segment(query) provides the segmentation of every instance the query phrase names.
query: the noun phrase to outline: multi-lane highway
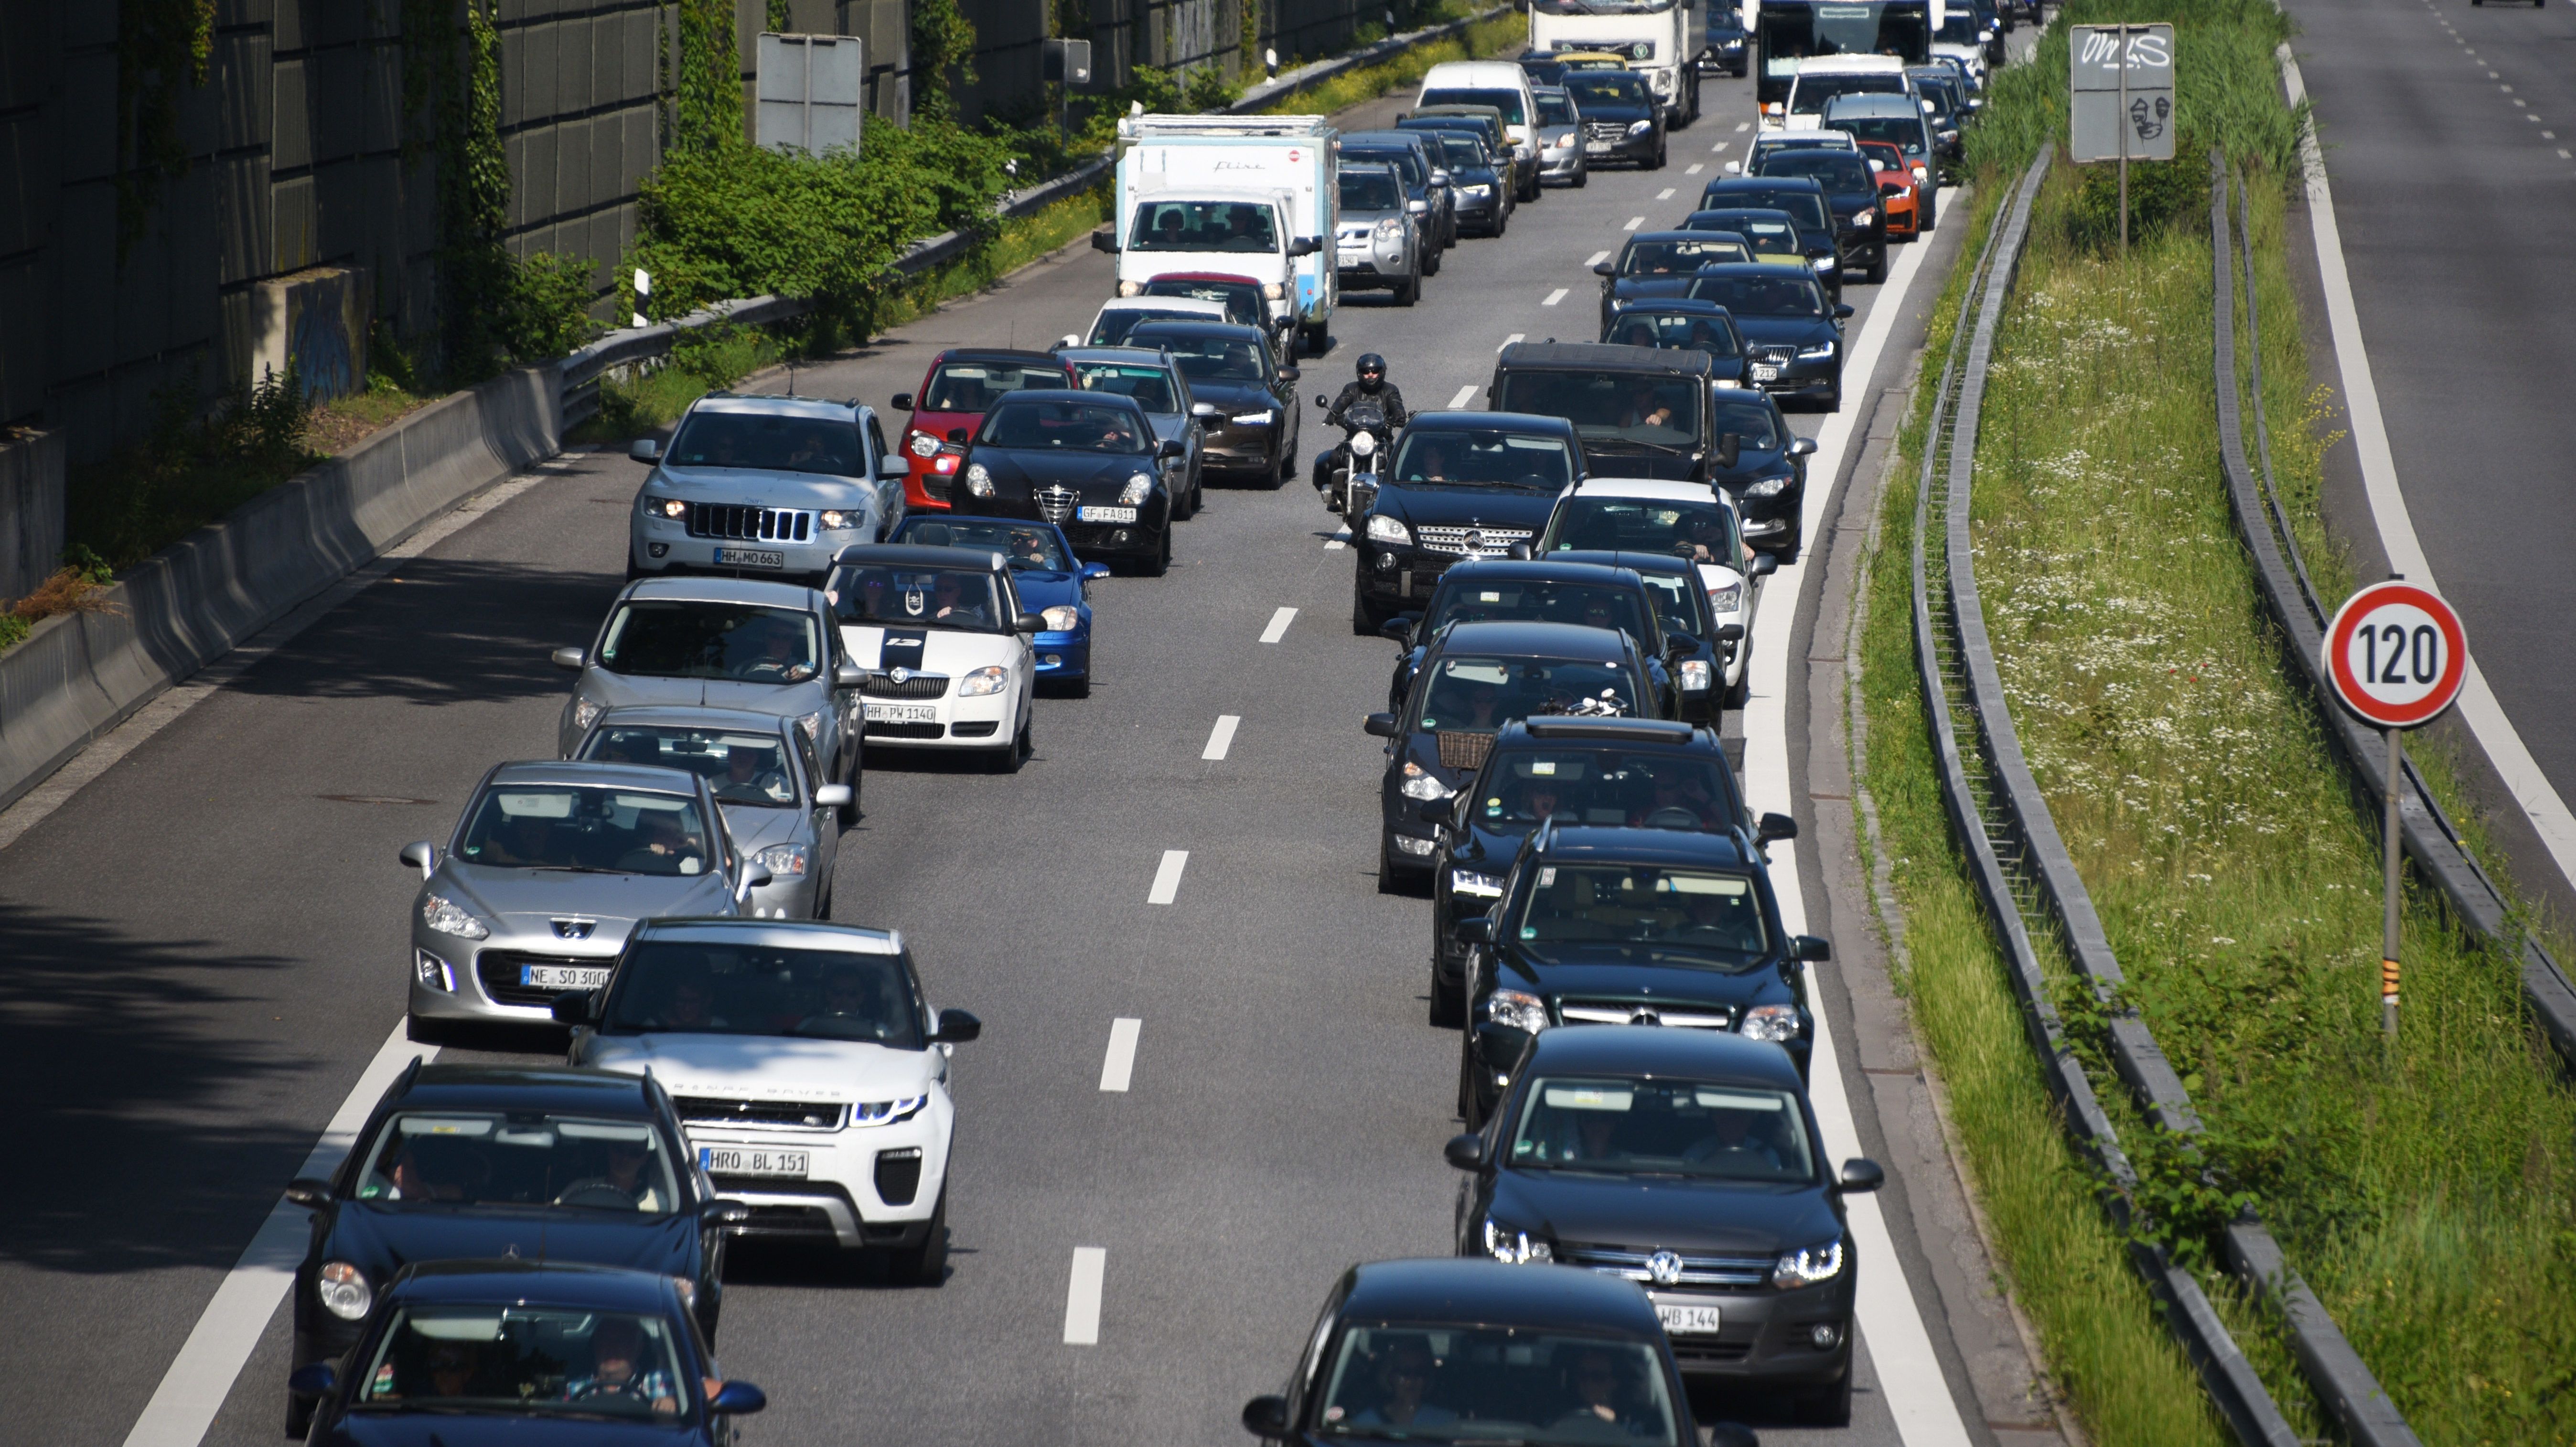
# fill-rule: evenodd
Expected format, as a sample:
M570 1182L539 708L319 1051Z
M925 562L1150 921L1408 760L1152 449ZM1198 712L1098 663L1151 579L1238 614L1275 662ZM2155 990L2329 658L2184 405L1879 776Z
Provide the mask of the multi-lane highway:
M979 1012L985 1038L960 1048L951 1276L940 1289L902 1289L806 1251L736 1249L720 1346L728 1373L761 1382L772 1405L750 1428L764 1443L1235 1442L1243 1399L1276 1387L1334 1274L1356 1259L1446 1251L1457 1176L1439 1158L1453 1123L1457 1036L1426 1023L1427 904L1375 889L1378 750L1358 722L1382 697L1390 644L1350 636L1348 551L1298 471L1282 491L1219 490L1180 532L1169 576L1099 584L1095 693L1040 702L1035 761L1010 778L872 752L864 819L841 848L835 915L908 933L935 1003ZM27 1441L273 1443L281 1414L287 1323L272 1262L300 1252L300 1219L277 1191L416 1049L401 1040L408 840L441 835L489 762L548 754L565 683L545 651L586 640L616 586L639 469L617 454L571 454L507 486L332 599L88 762L89 783L0 817L0 1002L13 1045L0 1065L19 1165L0 1186L0 1378ZM1861 1389L1849 1430L1796 1431L1760 1397L1712 1398L1709 1410L1762 1422L1765 1442L2038 1443L2018 1364L1894 1018L1840 964L1819 971L1827 1034L1815 1088L1832 1150L1888 1158L1892 1189L1854 1209L1863 1285ZM1676 136L1662 173L1607 172L1519 211L1507 239L1464 243L1413 309L1363 297L1342 310L1331 355L1304 360L1308 454L1330 440L1311 401L1375 350L1416 408L1473 404L1508 339L1593 336L1592 261L1636 226L1675 219L1750 129L1750 86L1709 81L1709 115ZM1963 225L1903 250L1887 288L1856 288L1850 411L1797 419L1824 442L1808 498L1808 558L1776 577L1757 640L1754 702L1727 723L1755 807L1794 810L1809 837L1773 854L1791 927L1834 933L1847 962L1874 958L1859 909L1828 904L1849 804L1808 799L1807 768L1840 700L1808 697L1809 655L1828 660L1850 544L1836 481L1864 457L1877 386L1899 385ZM1077 248L796 380L799 392L885 401L949 343L1039 345L1083 326L1110 286L1107 260ZM445 1058L560 1059L560 1038L450 1045ZM1381 122L1400 106L1381 101L1342 123ZM1096 1291L1073 1263L1097 1250Z

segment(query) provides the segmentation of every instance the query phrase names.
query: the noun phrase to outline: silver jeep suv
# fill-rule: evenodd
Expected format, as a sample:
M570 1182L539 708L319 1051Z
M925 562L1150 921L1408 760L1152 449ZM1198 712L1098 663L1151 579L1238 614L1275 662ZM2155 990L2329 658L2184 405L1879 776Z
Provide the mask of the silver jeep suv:
M820 579L842 546L880 541L903 515L905 462L887 449L875 411L853 400L840 402L781 396L713 393L690 406L666 449L650 438L634 442L630 456L652 465L632 512L628 579L684 572L711 572L753 577Z

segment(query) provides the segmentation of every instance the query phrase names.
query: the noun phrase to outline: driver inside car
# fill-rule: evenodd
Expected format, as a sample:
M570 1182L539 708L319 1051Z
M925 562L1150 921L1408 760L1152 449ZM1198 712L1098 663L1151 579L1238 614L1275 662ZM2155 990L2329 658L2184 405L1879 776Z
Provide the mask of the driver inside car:
M1704 512L1694 512L1685 523L1686 538L1673 551L1693 562L1732 566L1725 526L1717 516Z
M663 1200L657 1183L645 1169L651 1157L646 1140L640 1138L606 1140L600 1173L575 1180L554 1197L558 1203L581 1205L597 1202L576 1200L583 1192L612 1192L631 1202L635 1210L656 1214L670 1209L670 1203Z
M1669 768L1652 776L1650 796L1629 814L1628 827L1647 827L1655 814L1667 810L1678 810L1689 814L1701 829L1714 829L1717 825L1713 802L1699 780L1682 777L1677 771Z
M931 616L934 620L957 625L981 625L989 622L981 605L966 599L963 581L956 573L941 573L934 579Z
M731 802L789 802L794 798L793 790L778 765L777 751L737 744L727 749L724 781L715 789L719 800Z
M680 1405L676 1386L668 1372L662 1369L641 1330L632 1318L610 1315L601 1317L591 1336L593 1367L589 1374L566 1381L563 1399L573 1402L617 1398L642 1401L657 1415L676 1415Z

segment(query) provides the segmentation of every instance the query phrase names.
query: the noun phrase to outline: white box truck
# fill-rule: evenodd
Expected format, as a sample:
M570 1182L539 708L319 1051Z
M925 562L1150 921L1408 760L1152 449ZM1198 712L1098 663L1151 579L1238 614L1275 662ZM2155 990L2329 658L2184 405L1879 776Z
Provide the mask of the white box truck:
M1276 327L1294 327L1309 354L1323 350L1338 295L1332 246L1338 207L1338 132L1324 116L1259 117L1138 115L1119 122L1112 230L1094 235L1094 247L1116 254L1117 292L1132 296L1157 277L1178 274L1232 274L1259 281Z
M1707 0L1630 0L1607 5L1595 0L1534 0L1529 13L1529 49L1536 52L1599 51L1623 56L1631 69L1644 75L1654 95L1664 105L1668 125L1685 126L1700 114L1698 67L1707 46Z

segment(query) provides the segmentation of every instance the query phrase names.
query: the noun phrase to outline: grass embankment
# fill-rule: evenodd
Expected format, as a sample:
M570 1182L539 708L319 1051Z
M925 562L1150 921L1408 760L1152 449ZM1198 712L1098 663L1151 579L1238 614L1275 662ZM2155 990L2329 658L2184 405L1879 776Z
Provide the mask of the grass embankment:
M1526 42L1529 20L1516 8L1492 18L1469 25L1460 35L1421 45L1385 63L1348 72L1265 107L1268 113L1331 114L1418 82L1431 67L1441 63L1489 56Z
M2132 180L2154 213L2125 260L2106 244L2100 176L2060 169L2044 192L1987 393L1974 514L1987 618L2024 746L2146 1018L2209 1121L2206 1157L2228 1189L2248 1195L2418 1433L2430 1444L2576 1442L2576 1102L2523 1014L2513 962L2467 942L2428 892L2407 900L2404 1034L2393 1050L2380 1037L2376 1004L2379 910L2376 816L2341 773L2311 699L2279 650L2226 499L2214 425L2204 161L2209 136L2254 159L2261 307L2275 463L2330 598L2342 577L2314 520L2324 442L2281 252L2280 112L2267 60L2278 18L2183 0L2148 17L2184 21L2182 153L2189 160ZM1881 803L1914 953L1909 990L1946 1075L2013 1278L2089 1426L2103 1442L2176 1440L2101 1417L2068 1361L2092 1328L2054 1314L2009 1219L2025 1164L1976 1144L1995 1127L1971 1101L1977 1076L2031 1070L2007 1002L1981 1016L1955 998L1963 986L2001 996L2000 965L1964 886L1930 772L1909 636L1902 553L1890 546L1875 579L1867 664L1873 739L1868 783ZM2293 1420L2316 1409L2256 1314L2237 1307L2240 1335ZM2022 85L2038 114L2065 76L2061 35L2056 57L1999 80L1996 110ZM1892 543L1911 528L1911 478L1886 504ZM1996 148L2018 122L2008 110L1983 142ZM2194 46L2209 58L2195 114ZM2107 7L2078 5L2072 19L2120 18Z

